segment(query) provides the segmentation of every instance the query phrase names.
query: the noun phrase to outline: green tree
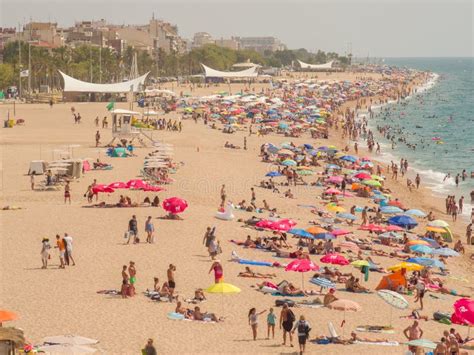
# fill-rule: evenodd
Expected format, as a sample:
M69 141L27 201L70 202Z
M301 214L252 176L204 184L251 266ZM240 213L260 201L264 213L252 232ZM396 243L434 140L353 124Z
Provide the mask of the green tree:
M0 64L0 90L4 89L8 86L11 86L14 82L14 70L12 65L8 64Z

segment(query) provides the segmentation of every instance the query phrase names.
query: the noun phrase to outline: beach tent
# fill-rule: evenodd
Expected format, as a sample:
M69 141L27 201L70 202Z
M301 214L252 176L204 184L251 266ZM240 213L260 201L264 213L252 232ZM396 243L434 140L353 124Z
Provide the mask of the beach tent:
M127 153L125 148L119 147L111 149L106 153L111 157L127 157Z
M334 61L332 61L322 64L311 64L305 63L299 60L298 59L299 66L300 64L301 69L320 70L328 70L332 69L332 66Z
M75 92L114 93L118 93L139 92L143 86L149 72L135 79L123 82L107 84L101 84L86 82L71 77L60 71L58 72L63 76L64 84L63 92Z
M45 173L47 165L45 161L43 160L34 160L30 162L30 164L28 174L29 175L31 175L34 171L35 175L40 175Z
M388 289L394 291L396 291L399 286L407 287L407 281L405 276L402 272L401 270L390 274L382 277L382 278L379 284L376 288L376 290Z
M256 77L258 76L257 67L251 67L251 68L240 71L233 72L229 72L219 71L211 68L201 63L201 65L203 68L205 72L205 74L204 74L207 79L208 77L215 78L245 78Z

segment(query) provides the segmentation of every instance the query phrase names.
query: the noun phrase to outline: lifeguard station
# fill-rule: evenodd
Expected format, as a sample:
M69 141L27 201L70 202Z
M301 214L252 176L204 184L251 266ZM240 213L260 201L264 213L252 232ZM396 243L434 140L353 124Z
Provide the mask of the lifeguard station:
M133 127L132 124L134 119L139 119L142 113L121 109L116 109L111 111L112 119L112 140L108 145L112 145L117 138L119 141L126 140L130 143L133 143L136 139L142 146L146 147L146 142L148 139L152 144L156 142L152 137L147 134L140 128Z

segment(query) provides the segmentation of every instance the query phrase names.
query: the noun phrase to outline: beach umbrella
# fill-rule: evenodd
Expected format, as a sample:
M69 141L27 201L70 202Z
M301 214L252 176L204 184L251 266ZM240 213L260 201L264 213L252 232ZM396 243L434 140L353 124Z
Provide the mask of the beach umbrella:
M337 217L344 219L350 220L353 221L357 219L358 218L354 215L350 213L337 213L336 216Z
M115 190L106 185L101 184L97 184L92 188L92 192L95 194L99 193L113 193L114 191Z
M325 233L319 233L314 235L314 239L331 240L336 239L336 237L331 233L327 233L327 232Z
M310 282L321 287L322 288L335 288L336 286L334 283L327 279L322 277L317 277L319 278L314 278L310 279Z
M369 224L367 225L361 225L363 226L359 227L359 230L365 230L373 232L385 232L385 228L382 226L374 224Z
M57 336L53 336L45 337L43 340L44 343L53 344L59 344L80 345L88 345L97 344L98 340L93 339L80 336L72 335L61 335Z
M114 189L128 189L129 187L126 183L122 182L113 182L106 186Z
M320 227L316 226L313 226L306 229L306 231L310 233L315 235L316 234L325 233L328 231Z
M387 231L403 231L405 230L401 227L396 225L388 225L390 226L386 226L385 229Z
M332 254L327 254L320 259L321 262L336 265L348 265L349 263L349 261L343 256L339 254L335 253L330 253Z
M272 171L268 173L264 176L269 177L277 177L282 176L284 175L277 171Z
M453 305L455 312L456 315L462 320L470 325L474 325L474 300L472 299L466 298L462 298L458 300L453 304Z
M409 215L415 216L418 217L426 217L426 215L423 211L416 209L412 209L405 211L404 214Z
M409 216L403 215L397 215L388 219L388 223L392 225L396 225L404 228L411 229L418 225L418 224L414 219Z
M394 232L385 232L387 233L383 233L378 236L381 238L393 238L398 239L402 238L402 236Z
M424 267L421 265L413 263L406 262L402 262L400 263L395 265L388 268L389 271L398 271L404 269L407 271L419 271L423 269Z
M351 162L355 163L358 159L357 157L349 155L345 155L341 157L338 159Z
M286 221L275 221L270 225L266 228L276 231L283 231L285 232L291 229L292 227L292 225Z
M281 155L288 155L293 156L295 153L292 151L288 149L282 149L278 151L278 154Z
M187 202L183 199L176 197L172 197L164 200L162 205L164 210L172 214L178 214L184 211L188 206Z
M330 176L327 180L328 182L336 184L340 184L343 180L343 177L341 176Z
M326 206L327 210L338 213L339 212L343 212L347 211L342 207L334 204L329 204L327 205Z
M420 347L430 349L435 349L437 346L437 344L427 339L418 339L414 340L411 340L405 344L415 347Z
M285 166L295 166L298 164L293 160L289 159L285 159L287 160L284 160L281 164Z
M407 262L414 263L427 267L437 267L441 269L445 269L445 264L440 261L436 259L423 257L416 257L414 258L410 258L406 260Z
M433 249L425 245L412 245L414 246L410 246L410 250L416 253L427 254L431 254L433 251Z
M454 250L450 248L439 248L441 249L436 249L432 250L432 254L444 256L460 256L460 254Z
M440 246L439 244L436 240L429 238L423 238L420 240L427 242L431 247L436 249L441 247Z
M341 167L337 165L333 164L328 164L327 166L326 164L326 169L331 170L337 170L341 169Z
M144 187L140 189L147 192L159 192L164 190L164 189L158 186L150 185L148 184Z
M343 311L344 313L344 317L342 325L343 329L343 337L344 335L344 329L343 325L345 324L345 318L346 312L357 312L361 310L361 306L357 303L353 301L344 299L340 299L330 303L327 308L334 310Z
M63 355L74 354L93 353L97 351L96 349L89 347L81 345L61 344L56 344L52 345L45 345L38 347L38 350L50 354L59 354Z
M384 289L382 290L377 291L377 295L381 298L387 303L391 306L390 309L390 326L392 326L392 311L393 313L392 307L394 307L402 310L408 308L409 304L407 300L402 296L399 293L389 290Z
M213 285L212 285L206 289L205 288L205 292L210 293L229 294L240 293L241 289L231 284L222 282L220 282Z
M272 225L273 221L263 219L259 221L255 224L256 227L261 228L270 229L268 228Z
M310 239L314 239L314 238L313 234L310 233L303 229L297 229L291 228L293 229L288 230L288 233L299 236L300 237L308 238Z
M440 233L442 234L447 233L447 230L443 228L439 227L436 227L428 226L426 227L427 231L435 232L436 233Z
M379 181L373 180L364 180L363 179L362 184L368 185L366 186L377 187L381 187L382 185Z
M314 173L313 171L309 170L298 170L295 172L299 175L306 176L313 175Z
M306 259L296 259L290 263L286 266L285 271L301 272L302 276L302 289L304 289L304 273L306 272L319 270L319 266L315 264L310 260Z
M371 180L372 178L372 176L370 174L361 172L353 176L356 178L362 180Z
M385 207L381 207L380 212L386 214L394 214L401 213L404 211L398 207L394 206L383 206Z
M339 190L334 188L329 188L323 192L326 194L332 194L339 195L343 193Z
M10 311L4 310L0 310L0 323L6 322L9 321L13 321L18 319L18 315L15 313Z
M420 239L415 239L417 240L411 240L406 243L409 246L417 245L421 245L430 246L430 244L429 243L425 241Z
M338 247L344 248L352 251L357 253L360 249L358 245L353 242L349 242L345 241L347 242L342 242L338 244Z
M445 228L450 226L449 225L447 222L446 222L442 220L436 220L429 222L427 225L431 227Z
M132 179L134 180L130 180L125 184L131 189L139 189L145 186L146 186L146 184L143 180L139 179Z

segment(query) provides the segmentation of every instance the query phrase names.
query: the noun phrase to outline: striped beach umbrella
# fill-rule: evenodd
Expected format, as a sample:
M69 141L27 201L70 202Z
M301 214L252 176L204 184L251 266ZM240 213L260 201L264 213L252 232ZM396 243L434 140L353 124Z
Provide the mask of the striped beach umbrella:
M327 279L325 278L319 277L317 278L313 278L309 281L312 283L321 287L322 288L335 288L336 285L334 283Z

